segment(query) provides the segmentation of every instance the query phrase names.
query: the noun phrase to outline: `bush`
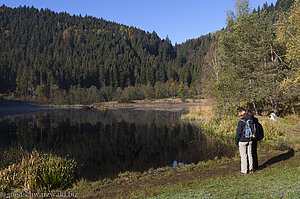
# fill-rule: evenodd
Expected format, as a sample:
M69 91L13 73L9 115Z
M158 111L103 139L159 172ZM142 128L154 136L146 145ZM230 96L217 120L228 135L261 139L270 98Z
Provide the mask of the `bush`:
M133 100L132 100L128 98L121 98L116 102L121 103L133 103Z
M23 153L22 161L19 163L14 163L6 168L0 171L0 191L8 192L15 188L18 189L22 189L25 191L49 191L57 189L64 189L68 187L74 183L78 175L77 165L74 160L68 160L64 158L61 158L52 154L41 154L34 150L30 153Z
M132 87L124 88L123 92L122 93L121 98L128 98L134 100L140 100L145 99L145 93L144 90L146 89L140 86L135 86L137 87Z

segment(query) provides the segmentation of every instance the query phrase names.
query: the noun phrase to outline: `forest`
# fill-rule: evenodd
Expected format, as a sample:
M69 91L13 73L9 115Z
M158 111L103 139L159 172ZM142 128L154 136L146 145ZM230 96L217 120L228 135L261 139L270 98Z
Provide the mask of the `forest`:
M27 7L10 8L4 5L0 7L0 78L0 95L22 98L36 99L59 104L88 104L96 102L125 99L129 100L177 97L185 98L199 96L216 98L219 103L219 109L226 112L246 101L257 113L268 107L278 113L284 109L295 113L295 108L299 102L300 61L299 0L278 0L275 5L266 4L253 10L249 9L249 0L238 0L233 11L228 12L227 24L226 28L173 46L169 38L160 39L155 31L151 33L134 27L120 24L89 16L77 16L66 13L56 13L48 9L39 9Z
M1 51L0 70L1 76L0 93L12 93L17 96L35 96L39 98L49 98L55 101L68 96L70 103L83 101L79 98L86 98L87 92L94 96L89 97L90 101L105 101L120 97L120 91L129 88L129 97L143 98L143 91L149 87L147 97L152 97L154 87L176 87L176 91L173 95L177 95L177 89L180 81L184 87L189 87L200 78L201 70L201 59L209 45L210 41L214 39L212 35L201 36L189 50L179 46L173 46L168 38L161 40L155 32L149 33L136 28L123 25L88 16L71 16L66 13L55 13L47 9L38 10L34 8L22 7L12 9L3 5L0 9L1 23L0 27ZM168 92L156 95L159 97L166 97L171 95L172 88L168 88ZM112 96L115 92L118 96ZM130 96L131 91L135 93Z

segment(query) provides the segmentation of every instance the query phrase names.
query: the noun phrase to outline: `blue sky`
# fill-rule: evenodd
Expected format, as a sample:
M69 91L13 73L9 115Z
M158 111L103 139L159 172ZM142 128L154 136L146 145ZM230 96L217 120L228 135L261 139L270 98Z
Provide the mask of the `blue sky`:
M47 0L2 0L0 3L10 7L27 6L33 6L36 8L48 8L53 11L58 12L65 12L77 15L81 14L83 16L88 15L123 24L136 27L149 32L155 31L163 40L167 35L174 45L176 41L178 44L186 41L221 29L225 27L226 11L230 9L234 10L234 0L149 0L148 1L142 0ZM276 0L250 0L250 8L257 8L258 5L262 6L266 1L269 5L272 3L276 4Z

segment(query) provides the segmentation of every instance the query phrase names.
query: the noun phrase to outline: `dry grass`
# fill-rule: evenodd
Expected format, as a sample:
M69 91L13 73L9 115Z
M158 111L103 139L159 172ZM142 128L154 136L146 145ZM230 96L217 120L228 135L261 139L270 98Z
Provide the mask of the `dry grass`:
M275 141L279 145L283 144L287 145L291 148L292 148L296 151L300 151L300 117L296 115L288 115L280 119L277 122L269 119L268 117L258 117L260 121L264 128L265 133L265 137L264 142L265 140L267 145L268 144L273 145Z
M201 121L206 120L204 121L213 120L211 119L215 118L215 113L213 107L213 100L202 99L196 102L200 105L196 106L190 107L189 112L188 114L185 114L181 116L182 121L183 120L194 121Z
M9 162L5 160L5 157L9 157L10 165L0 171L0 191L8 193L14 191L14 190L31 191L35 192L40 191L49 191L57 189L62 189L66 188L74 183L77 177L77 163L73 160L69 160L62 158L56 156L52 154L45 154L39 153L35 150L30 153L18 148L19 152L12 151L4 152L0 159L6 164ZM11 158L17 155L17 158Z
M280 120L276 122L270 119L269 117L257 116L264 129L264 133L265 135L263 141L260 142L259 146L267 150L286 150L292 148L297 151L300 150L300 117L296 115L289 115L278 119ZM201 107L192 108L189 113L181 116L182 121L187 121L201 127L203 131L209 134L213 134L225 136L232 138L234 138L239 118L234 116L226 115L221 117L215 115L212 106L199 106Z

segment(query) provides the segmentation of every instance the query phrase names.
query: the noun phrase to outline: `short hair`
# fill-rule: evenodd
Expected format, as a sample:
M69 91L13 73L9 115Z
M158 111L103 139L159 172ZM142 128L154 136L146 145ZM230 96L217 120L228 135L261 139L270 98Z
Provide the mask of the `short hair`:
M254 112L250 109L247 110L249 115L254 115Z
M238 115L243 117L248 115L248 112L243 108L239 108L238 111Z

